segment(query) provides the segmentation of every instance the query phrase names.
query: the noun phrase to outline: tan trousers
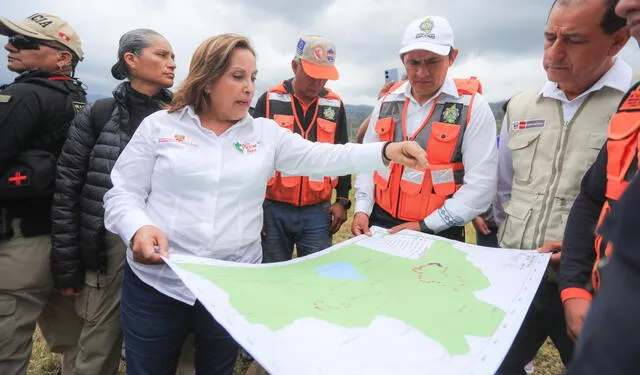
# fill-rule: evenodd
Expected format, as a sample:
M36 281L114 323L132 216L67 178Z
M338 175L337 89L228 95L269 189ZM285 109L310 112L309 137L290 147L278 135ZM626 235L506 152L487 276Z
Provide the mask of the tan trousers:
M82 319L83 323L78 345L78 352L75 364L74 375L111 375L116 374L119 366L123 337L120 326L120 310L121 288L126 247L119 237L107 231L105 242L107 257L107 272L99 274L93 271L86 271L85 282L80 296L75 297L75 314Z
M49 261L50 247L50 239L49 235L26 238L22 236L17 219L12 222L15 235L9 240L0 241L0 375L22 375L26 373L33 343L32 339L37 321L45 339L52 351L62 353L63 357L63 375L71 374L73 359L76 353L75 346L79 337L81 321L73 313L73 299L61 296L53 287Z

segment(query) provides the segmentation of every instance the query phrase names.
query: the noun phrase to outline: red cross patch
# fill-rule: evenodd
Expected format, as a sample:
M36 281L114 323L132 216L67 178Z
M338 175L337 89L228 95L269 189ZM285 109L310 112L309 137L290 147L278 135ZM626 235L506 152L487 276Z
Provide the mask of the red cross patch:
M28 185L30 181L28 173L19 171L16 171L14 175L9 177L8 181L10 185L19 186L23 186Z

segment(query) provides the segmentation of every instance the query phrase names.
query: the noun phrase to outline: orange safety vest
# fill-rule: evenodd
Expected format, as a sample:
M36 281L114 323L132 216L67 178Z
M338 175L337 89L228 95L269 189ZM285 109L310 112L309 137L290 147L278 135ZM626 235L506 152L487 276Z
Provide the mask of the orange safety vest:
M461 148L464 132L470 120L472 104L476 94L482 92L481 85L476 76L468 79L454 79L460 98L445 101L435 97L430 113L413 136L409 137L406 131L406 119L409 99L399 100L385 96L380 109L380 114L376 122L375 130L381 141L397 141L414 140L426 150L429 168L421 170L410 169L393 162L387 170L374 173L375 193L375 203L395 218L406 221L420 221L442 206L463 184L464 171ZM390 90L392 92L405 83L403 82Z
M607 180L605 192L606 199L601 212L598 223L598 229L611 210L611 203L618 200L638 170L638 165L640 122L640 84L636 84L623 100L616 114L611 118L608 131L607 150ZM593 266L592 277L592 284L595 292L599 289L600 279L598 267L601 261L610 257L613 250L612 245L606 242L596 229L595 247L596 261Z
M266 117L274 120L282 127L294 132L298 129L299 134L305 139L309 139L310 132L315 129L316 142L335 143L337 121L341 107L341 100L339 96L330 90L325 88L326 94L317 98L315 105L315 113L306 132L302 127L295 107L293 95L287 92L285 86L281 83L268 90L266 96ZM274 177L269 180L265 198L298 206L312 205L330 200L334 187L338 184L338 179L330 177L292 176L286 176L277 170Z

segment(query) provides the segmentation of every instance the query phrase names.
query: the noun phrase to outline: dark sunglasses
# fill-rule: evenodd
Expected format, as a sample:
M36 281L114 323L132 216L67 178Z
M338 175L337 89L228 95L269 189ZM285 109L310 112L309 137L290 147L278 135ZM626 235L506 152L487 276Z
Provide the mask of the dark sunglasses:
M8 38L8 43L20 50L39 50L41 44L42 45L47 46L54 49L58 50L62 49L60 47L47 43L43 41L20 34L16 34Z

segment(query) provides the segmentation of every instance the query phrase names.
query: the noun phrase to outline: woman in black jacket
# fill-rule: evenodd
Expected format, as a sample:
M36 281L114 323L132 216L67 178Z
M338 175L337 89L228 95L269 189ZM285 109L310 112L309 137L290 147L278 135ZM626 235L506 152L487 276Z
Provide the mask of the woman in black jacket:
M52 234L51 267L55 286L66 296L74 296L76 312L84 321L75 368L81 373L100 374L115 374L118 368L122 343L119 317L120 289L126 246L119 237L105 230L104 225L103 195L112 187L110 173L118 157L143 119L171 101L171 93L166 89L173 85L175 65L172 47L159 33L148 29L138 29L127 32L120 38L117 63L110 70L116 79L129 79L113 90L113 98L102 99L89 106L74 119L57 165L56 188L52 208Z

